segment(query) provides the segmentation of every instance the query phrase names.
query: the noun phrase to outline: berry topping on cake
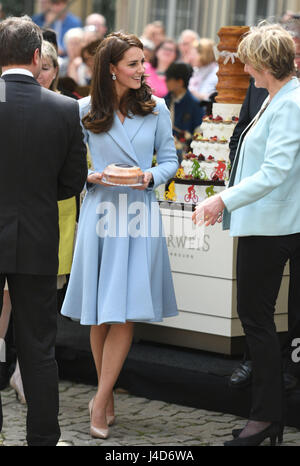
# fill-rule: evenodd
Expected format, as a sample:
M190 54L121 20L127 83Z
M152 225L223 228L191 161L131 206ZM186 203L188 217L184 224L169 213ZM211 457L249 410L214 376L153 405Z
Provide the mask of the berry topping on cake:
M223 122L223 118L219 115L218 114L214 120L216 122Z

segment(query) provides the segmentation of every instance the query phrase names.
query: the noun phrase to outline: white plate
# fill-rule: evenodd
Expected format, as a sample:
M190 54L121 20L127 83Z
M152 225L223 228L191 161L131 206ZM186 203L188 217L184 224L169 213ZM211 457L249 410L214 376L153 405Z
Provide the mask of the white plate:
M131 185L125 184L119 184L106 181L105 178L102 178L102 181L106 184L111 186L128 187L141 187L145 185L143 183L135 184L129 184Z

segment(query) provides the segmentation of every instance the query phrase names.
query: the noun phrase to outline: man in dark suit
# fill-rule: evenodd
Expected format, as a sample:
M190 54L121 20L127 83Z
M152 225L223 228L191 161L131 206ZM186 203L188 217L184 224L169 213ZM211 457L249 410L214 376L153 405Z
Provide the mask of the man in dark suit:
M230 161L232 165L235 157L240 137L244 131L257 114L261 108L263 103L268 96L267 90L262 88L256 88L254 84L254 80L251 78L249 87L243 104L240 112L239 121L235 128L234 132L231 138L229 146L230 148Z
M27 418L27 441L29 445L43 446L56 445L60 436L58 421L58 375L55 352L57 310L56 299L56 277L58 269L58 244L59 238L57 201L74 196L81 192L87 177L86 152L80 122L78 104L73 100L42 88L36 80L41 69L41 54L42 32L28 17L18 18L9 18L0 24L0 66L3 72L0 82L0 141L1 147L0 170L0 306L1 310L4 282L7 277L12 304L17 354L19 362L28 409Z

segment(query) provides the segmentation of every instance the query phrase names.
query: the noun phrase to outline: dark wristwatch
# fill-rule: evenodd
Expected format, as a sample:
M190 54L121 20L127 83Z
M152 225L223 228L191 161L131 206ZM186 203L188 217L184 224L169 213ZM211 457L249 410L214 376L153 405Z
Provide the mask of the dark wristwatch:
M149 181L148 188L153 188L154 184L154 181L153 174L150 183Z

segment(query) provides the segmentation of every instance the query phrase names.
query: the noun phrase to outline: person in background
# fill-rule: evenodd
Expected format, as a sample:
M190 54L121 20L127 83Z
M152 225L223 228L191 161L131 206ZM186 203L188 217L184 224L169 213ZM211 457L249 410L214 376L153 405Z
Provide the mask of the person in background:
M284 26L284 23L289 23L291 20L296 19L300 19L300 14L298 13L293 12L292 10L288 10L283 16L281 20L281 22Z
M204 112L197 99L192 95L188 89L189 82L193 72L193 70L191 66L185 63L176 62L171 65L166 72L166 81L169 92L165 98L165 100L170 111L173 128L173 132L175 136L180 137L180 133L187 131L192 135L197 127L201 125Z
M191 65L193 60L194 54L194 50L195 45L199 42L200 38L197 32L196 32L192 30L188 29L183 31L180 35L178 40L178 44L180 52L180 61L187 63Z
M211 95L216 92L216 86L218 82L218 78L217 74L218 70L218 65L215 59L214 50L214 42L210 39L206 38L202 38L194 48L194 58L191 59L191 63L194 68L194 72L189 84L189 89L190 91L198 101L208 101Z
M62 289L66 282L67 277L70 273L71 269L73 254L75 235L77 213L76 196L58 202L59 216L59 229L60 233L59 250L59 265L57 287L58 290ZM59 92L57 88L59 69L57 52L52 44L44 40L42 46L42 68L37 80L42 87L57 93Z
M83 46L102 38L99 35L95 26L91 25L92 26L85 26L83 29L84 33L83 44Z
M59 70L60 68L59 77L69 77L73 79L78 85L85 85L86 83L83 77L84 71L82 66L83 62L81 56L81 52L84 45L84 32L82 28L75 28L69 30L65 35L64 41L67 54L67 56L59 59Z
M153 59L153 57L155 49L154 43L148 39L144 37L140 37L140 39L142 43L144 48L145 62L148 63Z
M57 53L58 53L58 48L57 37L55 31L49 28L41 28L44 40L51 43L54 47Z
M144 58L142 42L135 36L116 32L103 40L96 53L91 96L81 100L80 105L85 137L90 149L94 170L89 172L87 193L82 206L72 269L62 314L91 327L91 346L98 376L98 391L89 404L91 422L90 435L100 438L108 438L109 427L114 421L113 389L130 348L133 336L134 321L155 322L178 314L171 273L166 241L161 229L162 223L154 190L156 186L164 183L176 173L178 165L169 113L164 100L153 98L150 87L144 81ZM137 187L106 185L103 175L106 166L113 163L138 165L144 173L141 182ZM143 214L145 230L139 232L134 228L135 214L128 213L137 204L144 204ZM158 165L152 168L153 151L155 147ZM108 209L108 216L102 214L99 209L101 205ZM154 237L148 227L154 224L157 232ZM115 225L114 218L121 219L119 226Z
M52 91L57 92L57 86L59 71L58 58L57 53L53 44L44 39L42 45L42 67L39 75L37 79L38 83L43 87Z
M145 63L145 72L146 80L147 84L151 87L155 96L164 98L168 94L168 89L166 83L166 78L165 74L170 65L178 59L179 54L176 42L171 39L166 39L157 47L155 51L152 59L149 63Z
M159 46L162 42L166 40L166 33L165 28L162 22L160 21L155 21L145 26L142 36L142 39L146 39L151 42L153 43L155 48Z
M38 0L37 3L37 5L39 13L35 14L32 16L32 20L41 27L38 23L42 23L41 24L45 21L45 16L49 11L51 7L51 0Z
M102 41L102 39L100 39L90 43L84 47L83 48L81 52L81 57L83 62L86 66L86 71L85 76L86 80L86 84L89 85L91 84L91 80L94 68L94 64L96 51Z
M75 16L68 11L68 0L49 0L44 7L44 11L38 15L33 16L33 20L38 26L43 27L51 27L55 31L57 35L58 47L58 52L60 56L65 56L67 52L64 42L64 37L68 30L75 28L82 28L82 23L81 19Z
M77 92L78 85L72 78L66 77L64 78L59 78L57 83L57 87L60 93L65 96L70 97L76 100L78 100L83 97ZM56 52L58 52L56 34L52 29L42 28L42 31L44 40L50 42L55 48ZM59 56L57 60L62 60ZM59 65L58 68L59 70Z
M300 80L300 15L294 15L294 17L289 21L285 23L287 24L283 24L283 27L290 33L293 38L295 45L296 49L295 60L297 68L298 79L299 78Z
M97 34L96 38L103 39L107 32L106 18L102 15L97 13L93 13L86 18L85 25L87 27L94 27Z

